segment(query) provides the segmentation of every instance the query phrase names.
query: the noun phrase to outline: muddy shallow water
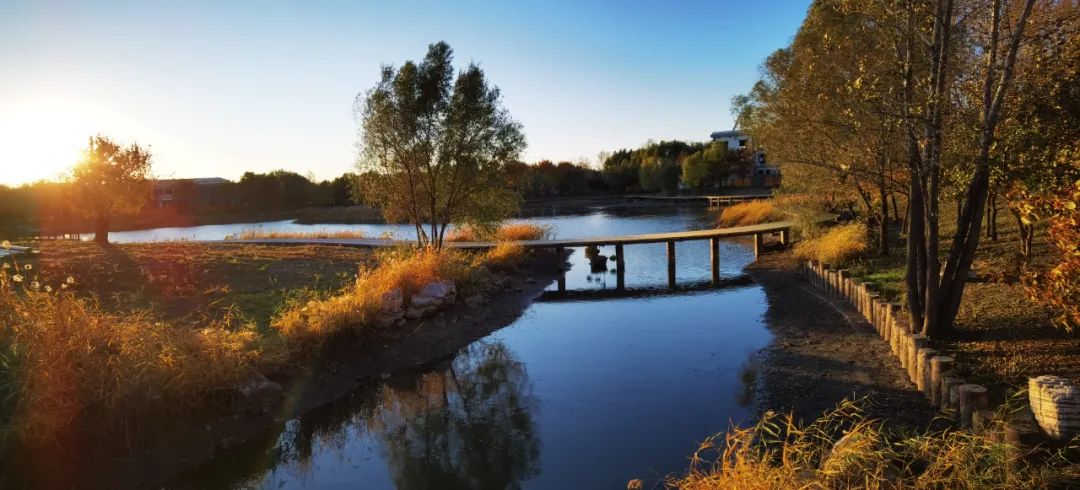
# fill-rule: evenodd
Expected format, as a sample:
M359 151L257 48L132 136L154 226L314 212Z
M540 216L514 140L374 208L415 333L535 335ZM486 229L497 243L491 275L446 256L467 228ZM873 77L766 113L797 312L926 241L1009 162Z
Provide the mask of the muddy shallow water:
M688 242L677 244L677 289L668 291L664 245L626 246L626 295L615 292L615 274L610 270L593 271L580 249L571 256L565 284L575 294L555 295L555 284L514 323L422 369L388 375L331 404L286 422L282 429L220 454L214 461L178 476L168 488L624 488L630 478L656 479L684 469L697 441L752 417L753 374L746 372L755 352L769 342L770 335L762 320L768 304L760 286L737 280L754 255L745 245L727 242L721 246L722 276L733 281L720 289L701 286L710 276L707 242ZM710 217L704 210L674 210L660 213L622 215L600 212L580 216L548 218L560 237L591 236L683 230L709 227Z

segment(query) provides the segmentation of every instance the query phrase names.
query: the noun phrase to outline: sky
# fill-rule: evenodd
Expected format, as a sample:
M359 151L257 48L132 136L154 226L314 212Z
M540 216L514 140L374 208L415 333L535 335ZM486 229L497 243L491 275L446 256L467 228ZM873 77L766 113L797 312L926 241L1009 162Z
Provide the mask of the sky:
M476 61L502 93L504 107L523 125L528 144L524 160L593 160L602 151L636 147L651 139L707 140L711 131L731 129L730 98L750 89L767 54L788 44L804 16L810 0L657 1L653 2L565 0L531 1L380 1L300 2L100 1L0 0L0 185L58 178L75 162L91 134L104 134L118 141L149 146L158 178L222 177L236 179L246 171L289 170L327 180L354 168L358 127L352 111L355 97L375 85L382 65L422 59L429 44L443 39L453 47L458 68Z

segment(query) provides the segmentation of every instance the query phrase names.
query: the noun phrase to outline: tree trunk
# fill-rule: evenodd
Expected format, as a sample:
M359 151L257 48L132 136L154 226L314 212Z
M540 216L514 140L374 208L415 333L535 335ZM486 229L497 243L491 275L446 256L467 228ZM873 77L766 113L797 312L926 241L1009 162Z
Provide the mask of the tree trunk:
M95 219L95 231L94 242L101 244L107 244L109 240L110 218L109 213L100 213Z
M889 206L884 182L880 182L879 187L880 202L881 207L880 212L881 216L879 220L879 240L878 249L880 255L884 257L889 255L889 242L888 238L889 222Z

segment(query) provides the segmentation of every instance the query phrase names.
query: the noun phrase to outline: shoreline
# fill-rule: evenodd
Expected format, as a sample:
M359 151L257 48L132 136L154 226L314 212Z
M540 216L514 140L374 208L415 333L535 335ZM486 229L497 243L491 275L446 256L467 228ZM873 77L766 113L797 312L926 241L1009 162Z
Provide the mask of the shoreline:
M828 298L813 290L801 276L796 259L787 251L773 251L761 255L758 261L747 266L746 270L765 290L769 305L765 315L767 325L774 338L758 354L759 370L754 399L759 414L769 410L781 413L794 413L796 420L812 421L844 399L866 399L859 405L870 418L879 420L889 429L924 429L931 425L937 413L910 381L897 359L891 355L870 326L849 306Z
M327 405L364 386L394 373L437 363L466 346L516 321L524 311L558 277L553 255L534 255L530 264L515 273L502 274L501 285L485 294L490 298L484 305L471 308L461 301L433 316L409 321L393 332L374 338L343 337L328 343L326 349L286 373L267 374L269 379L281 385L283 397L212 415L198 414L183 420L125 420L119 440L96 441L92 450L81 452L67 443L58 448L23 451L23 456L38 463L32 473L22 473L12 484L32 484L30 488L144 488L161 487L238 446L257 440L275 441L285 422ZM49 453L47 467L41 467L42 450ZM18 467L18 461L10 461L11 468ZM110 428L111 436L122 428Z

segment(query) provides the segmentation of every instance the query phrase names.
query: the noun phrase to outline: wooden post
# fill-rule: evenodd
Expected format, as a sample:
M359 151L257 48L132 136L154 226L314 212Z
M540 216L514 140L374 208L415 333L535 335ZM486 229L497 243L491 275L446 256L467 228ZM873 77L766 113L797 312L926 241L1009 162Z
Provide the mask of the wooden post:
M950 376L953 368L954 358L947 356L935 356L930 359L930 367L929 388L931 404L943 408L947 408L948 400L947 402L948 395L946 383L946 379L955 379Z
M973 384L964 384L959 387L960 397L960 423L963 428L970 428L972 425L972 416L974 411L987 408L988 402L987 389L981 385Z
M718 285L720 281L720 238L714 237L710 239L711 276L713 285Z
M555 247L555 258L556 262L557 270L561 271L564 270L564 259L563 261L564 253L564 247Z
M779 233L781 233L780 238L782 245L787 246L791 244L790 233L790 229L784 229Z
M621 291L625 289L625 269L624 248L622 244L616 244L615 246L616 262L617 290Z
M670 289L675 287L676 254L674 241L668 241L666 244L668 264L668 285Z
M902 366L904 364L902 358L900 346L901 338L903 333L901 330L900 325L896 323L896 318L900 308L900 305L896 303L889 303L885 305L885 314L887 322L887 326L889 333L889 341L892 353L896 356L901 359Z
M566 281L565 274L561 273L560 273L558 277L558 292L563 293L566 291Z
M754 252L755 260L757 260L760 254L763 250L763 234L757 232L754 236Z
M838 277L838 296L842 299L848 299L848 289L850 278L850 271L845 269L838 271L839 276Z
M995 414L992 410L986 409L980 409L972 412L972 432L977 435L984 435L993 430Z
M919 372L918 368L919 358L919 350L925 347L928 341L926 336L919 334L913 334L909 333L907 336L907 353L909 378L918 386L919 384Z
M916 384L919 390L923 392L927 399L932 401L932 391L931 387L932 377L932 360L937 354L936 350L925 346L926 340L924 336L924 347L919 348L917 353L918 357L916 369L917 373L916 378Z

